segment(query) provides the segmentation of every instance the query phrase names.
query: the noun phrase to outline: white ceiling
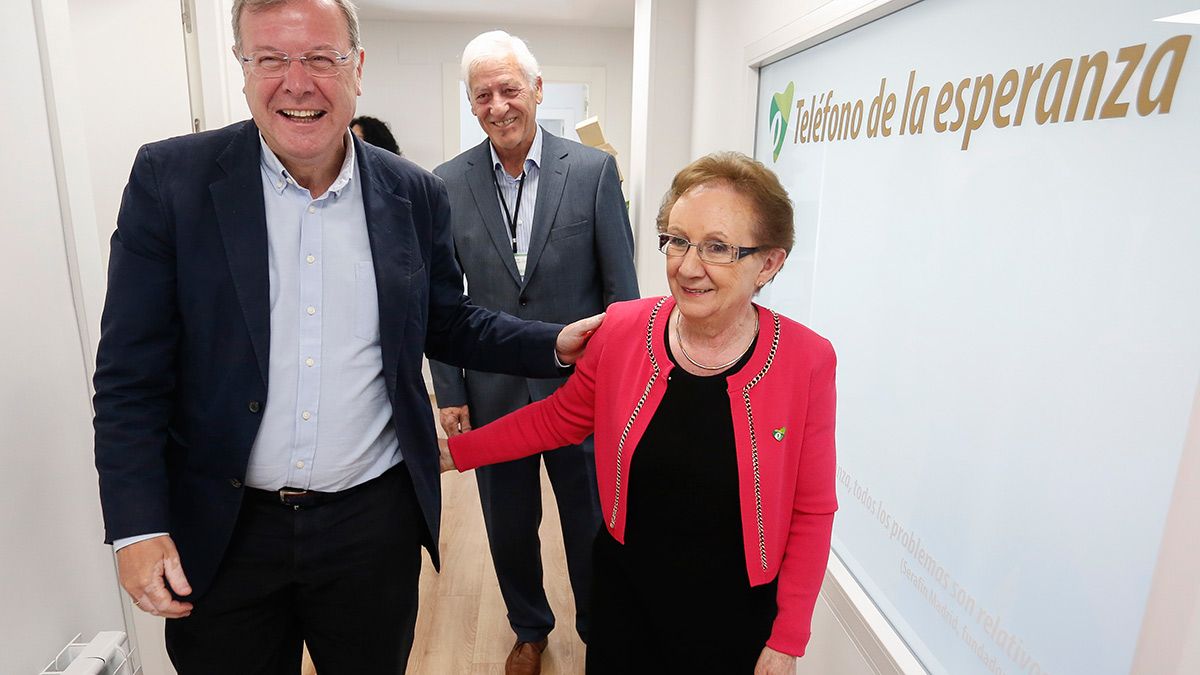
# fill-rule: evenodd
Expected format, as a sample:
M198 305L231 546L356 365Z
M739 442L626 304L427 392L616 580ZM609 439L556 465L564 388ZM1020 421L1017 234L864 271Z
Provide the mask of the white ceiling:
M431 22L456 22L493 23L500 27L509 24L537 24L633 28L634 0L356 0L363 19L386 19Z

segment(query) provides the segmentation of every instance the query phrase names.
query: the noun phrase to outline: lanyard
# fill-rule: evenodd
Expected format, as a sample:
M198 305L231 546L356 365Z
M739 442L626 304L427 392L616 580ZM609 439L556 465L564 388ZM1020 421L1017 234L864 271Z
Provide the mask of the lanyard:
M521 198L525 176L524 170L518 179L518 189L516 197L516 203L510 215L510 212L497 178L493 167L492 176L509 228L513 253L517 254L517 220L521 203Z

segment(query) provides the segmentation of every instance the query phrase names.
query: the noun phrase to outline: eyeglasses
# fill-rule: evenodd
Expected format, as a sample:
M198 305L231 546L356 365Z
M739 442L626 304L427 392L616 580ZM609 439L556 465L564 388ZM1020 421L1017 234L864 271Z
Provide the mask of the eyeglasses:
M346 65L354 54L353 51L343 54L333 50L313 50L298 56L291 56L283 52L271 51L259 51L239 56L239 60L255 75L262 78L271 78L282 77L290 67L291 61L300 62L312 77L333 77L337 75L340 68Z
M666 255L672 257L683 257L691 247L695 247L699 257L702 261L713 264L731 264L746 256L758 251L763 247L742 247L718 241L704 241L697 243L693 243L683 237L662 233L659 237L659 250Z

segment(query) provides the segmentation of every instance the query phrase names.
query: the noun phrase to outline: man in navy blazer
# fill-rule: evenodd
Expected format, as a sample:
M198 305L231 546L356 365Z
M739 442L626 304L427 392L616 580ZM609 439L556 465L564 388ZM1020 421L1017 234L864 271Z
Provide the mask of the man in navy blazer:
M438 565L440 490L434 423L421 372L422 354L461 366L531 376L555 376L576 357L597 321L565 328L485 311L464 298L449 227L449 204L443 182L411 163L353 138L347 129L360 88L363 59L354 4L345 0L235 0L235 56L242 60L252 121L144 146L135 160L112 240L108 290L95 375L96 453L107 541L116 545L121 584L142 610L167 618L167 649L179 673L260 672L295 674L305 641L321 673L404 672L415 624L421 544Z

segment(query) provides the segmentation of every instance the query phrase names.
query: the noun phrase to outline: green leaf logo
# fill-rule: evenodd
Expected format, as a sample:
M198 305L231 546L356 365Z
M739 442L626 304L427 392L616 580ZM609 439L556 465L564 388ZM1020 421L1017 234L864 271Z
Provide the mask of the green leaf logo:
M772 136L773 146L773 163L778 160L786 136L794 95L794 82L790 82L785 90L774 94L771 101L769 116L769 125Z

